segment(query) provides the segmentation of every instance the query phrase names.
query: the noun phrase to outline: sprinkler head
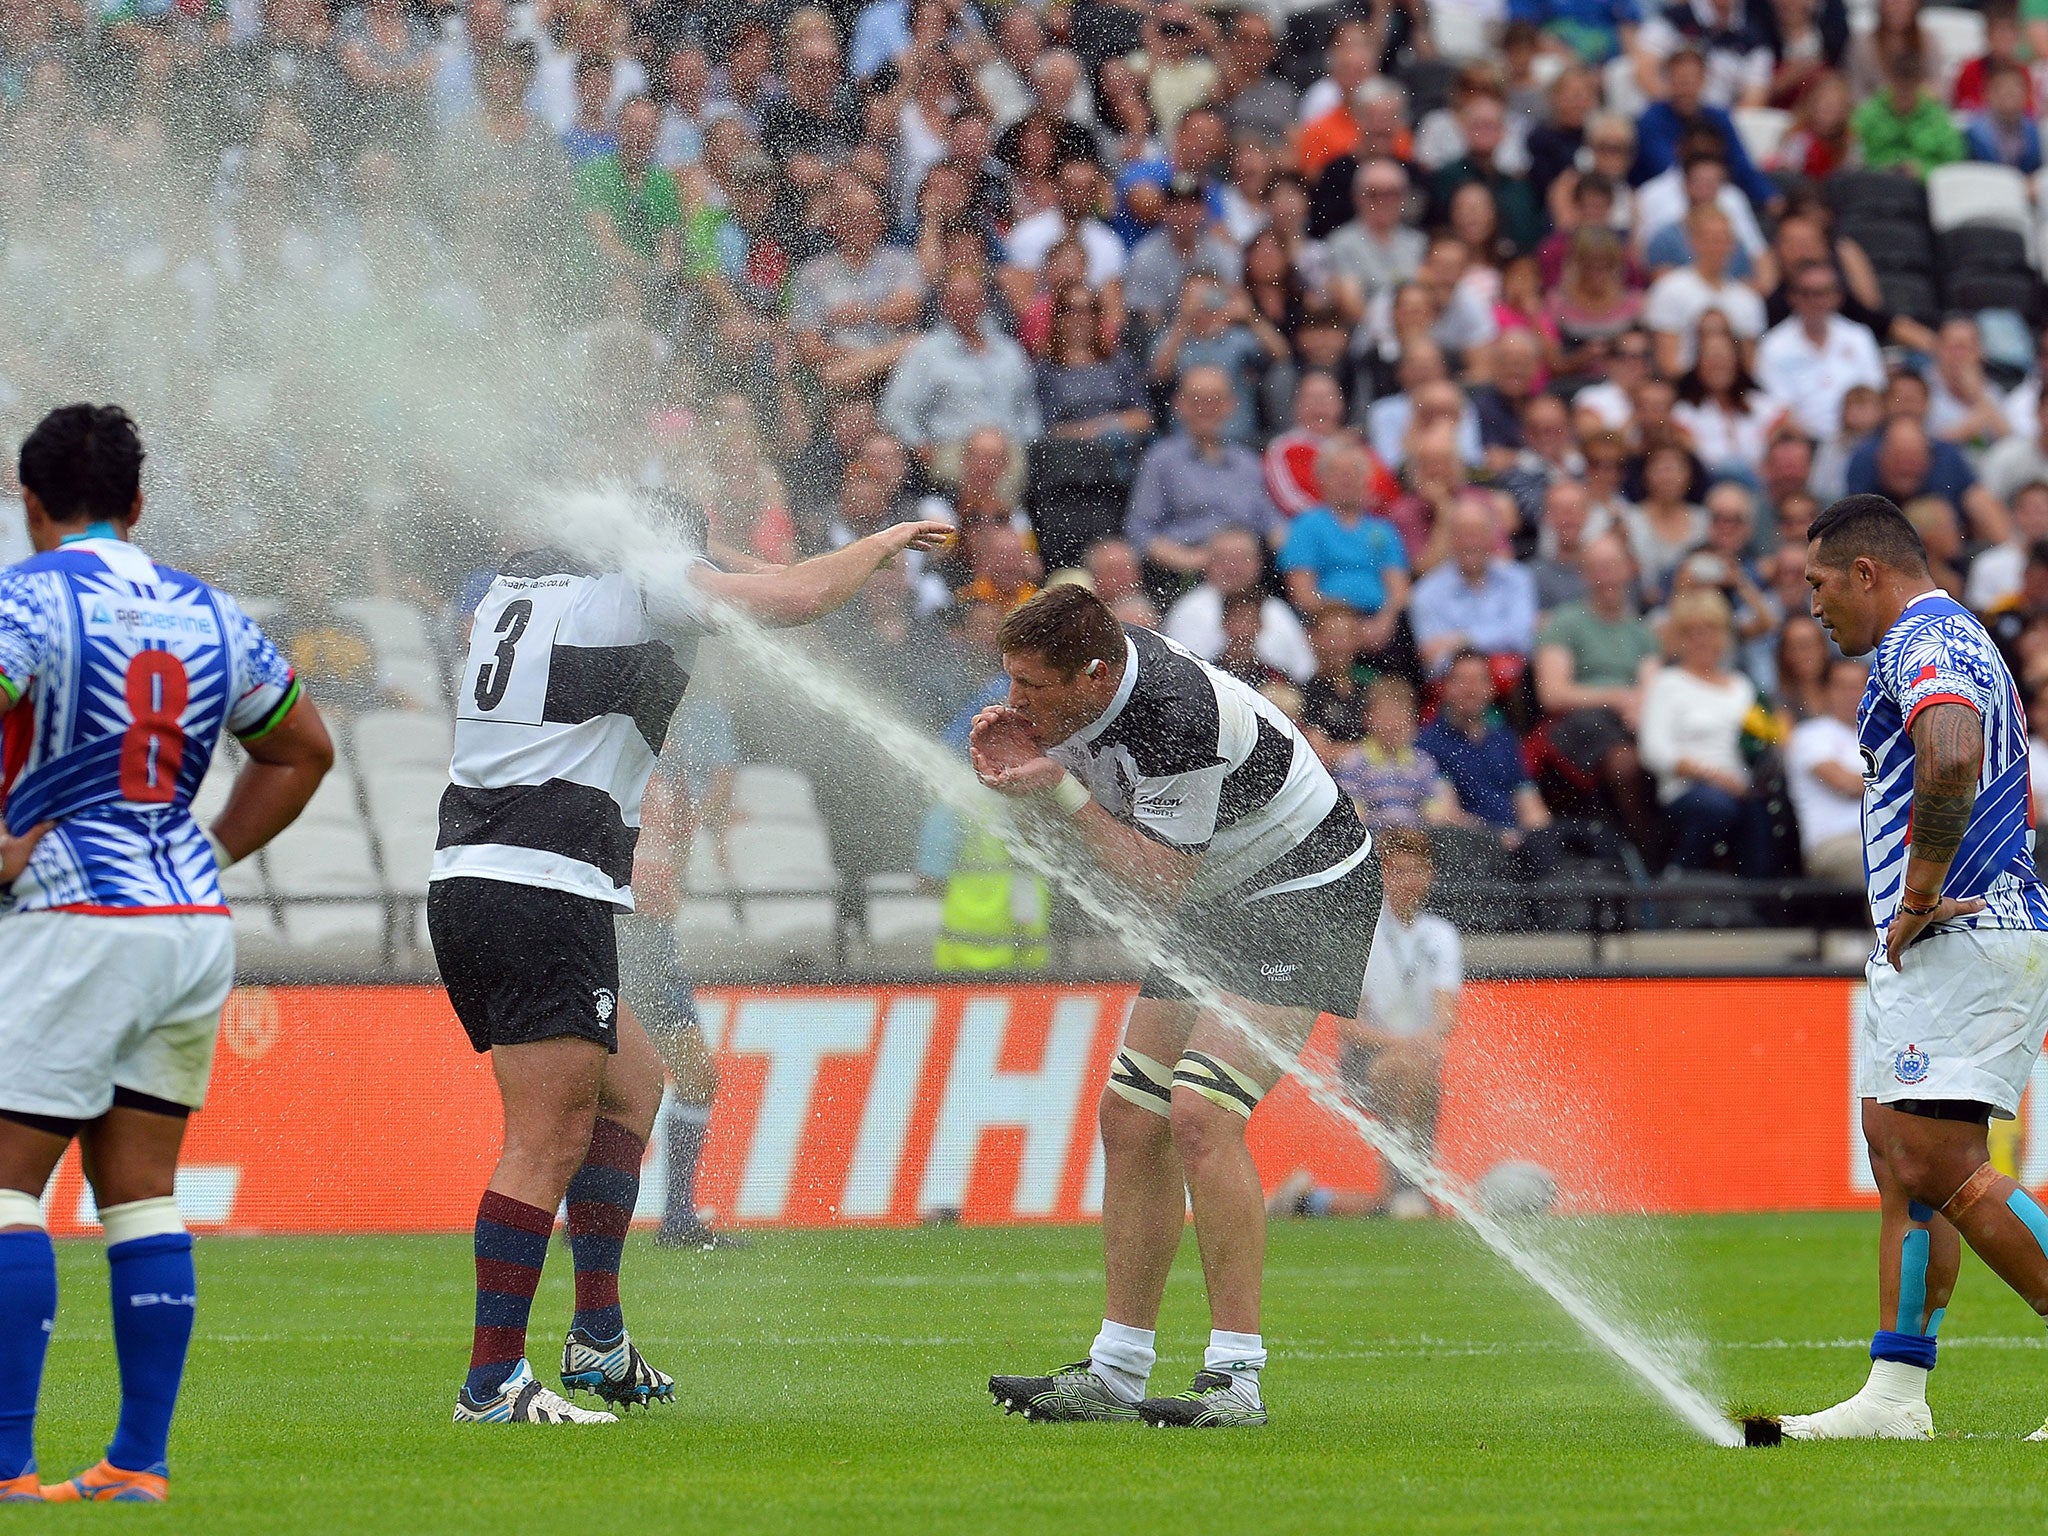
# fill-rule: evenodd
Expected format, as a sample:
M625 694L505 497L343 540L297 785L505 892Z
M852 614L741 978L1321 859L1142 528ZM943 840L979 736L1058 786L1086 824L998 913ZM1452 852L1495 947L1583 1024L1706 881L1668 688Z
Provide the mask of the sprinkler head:
M1783 1430L1779 1417L1767 1415L1752 1415L1742 1418L1742 1424L1745 1447L1774 1447L1783 1444Z

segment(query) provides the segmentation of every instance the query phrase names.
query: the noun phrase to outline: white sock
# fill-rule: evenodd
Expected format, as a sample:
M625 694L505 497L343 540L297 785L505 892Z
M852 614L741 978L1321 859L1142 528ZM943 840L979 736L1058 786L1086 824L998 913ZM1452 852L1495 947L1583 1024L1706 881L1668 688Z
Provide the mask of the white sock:
M1232 1388L1255 1405L1260 1404L1259 1373L1268 1360L1261 1335L1213 1330L1205 1355L1204 1370L1224 1373L1231 1378Z
M1105 1319L1090 1352L1091 1367L1119 1398L1133 1404L1143 1400L1150 1374L1156 1361L1155 1330L1135 1328Z
M1925 1402L1928 1379L1932 1371L1905 1362L1888 1360L1873 1360L1869 1379L1861 1394L1889 1403L1906 1404Z

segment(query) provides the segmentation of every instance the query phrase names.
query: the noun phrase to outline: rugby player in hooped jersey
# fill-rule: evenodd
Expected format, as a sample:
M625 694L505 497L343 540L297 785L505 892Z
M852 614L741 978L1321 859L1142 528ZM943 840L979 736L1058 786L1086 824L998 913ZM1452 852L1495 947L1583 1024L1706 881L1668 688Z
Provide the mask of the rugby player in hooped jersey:
M970 731L970 758L984 784L1071 820L1085 851L1124 887L1165 914L1191 968L1218 986L1234 1019L1203 1009L1162 969L1145 976L1099 1109L1104 1151L1105 1321L1086 1359L1043 1376L994 1376L989 1387L997 1402L1030 1418L1223 1427L1266 1423L1258 1375L1267 1358L1259 1323L1266 1211L1244 1137L1249 1117L1283 1072L1273 1061L1300 1051L1319 1012L1355 1014L1381 896L1370 836L1313 751L1282 712L1254 691L1149 630L1123 627L1089 591L1056 585L1009 614L998 637L1010 683L1009 704L982 711ZM1185 1393L1147 1399L1157 1313L1191 1198L1213 1319L1204 1368Z
M1961 1238L2039 1314L2048 1315L2048 1216L2024 1189L1988 1161L1987 1123L2015 1115L2048 1026L2048 899L2035 867L2025 717L2015 683L1977 618L1935 587L1919 537L1898 507L1879 495L1857 495L1835 502L1810 526L1806 570L1815 612L1846 655L1876 654L1858 719L1865 780L1863 823L1868 898L1878 930L1855 1063L1863 1127L1881 1198L1879 1317L1868 1381L1856 1395L1824 1411L1782 1419L1783 1434L1798 1439L1925 1438L1933 1432L1926 1394L1940 1321L1956 1281Z
M158 565L128 540L142 512L143 443L120 407L74 404L49 412L22 444L19 463L33 557L0 572L0 711L4 711L5 828L0 837L0 1260L0 1500L163 1502L168 1492L167 1440L196 1312L195 1263L173 1189L186 1118L205 1098L222 1006L235 979L234 933L217 872L262 847L298 817L333 760L327 732L281 655L231 599L189 575ZM38 1488L32 1440L38 1389L57 1298L56 1263L38 1198L71 1140L78 1139L106 1241L123 1406L104 1461L64 1482ZM189 809L224 731L241 739L249 756L217 821L201 828Z
M953 537L950 524L903 522L798 565L726 571L697 559L683 582L643 587L629 575L597 570L562 549L542 549L509 560L478 606L458 690L451 782L443 797L428 903L429 934L452 1005L475 1050L490 1054L504 1109L504 1146L479 1208L474 1237L477 1297L471 1367L454 1405L455 1422L605 1423L615 1416L578 1407L538 1382L525 1358L526 1325L558 1208L566 1196L577 1305L562 1355L562 1384L625 1408L673 1398L673 1380L644 1361L625 1330L617 1283L623 1240L636 1203L642 1154L661 1101L663 1068L643 1028L621 1001L614 914L633 910L631 876L644 792L705 635L723 606L772 627L806 624L841 609L879 566L905 549L935 550Z

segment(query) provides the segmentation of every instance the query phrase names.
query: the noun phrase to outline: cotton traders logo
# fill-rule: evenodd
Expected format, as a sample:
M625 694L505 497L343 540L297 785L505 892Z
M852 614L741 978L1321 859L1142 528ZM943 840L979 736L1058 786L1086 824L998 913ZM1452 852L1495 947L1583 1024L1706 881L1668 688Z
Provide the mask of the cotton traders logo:
M1299 968L1299 964L1294 962L1272 963L1263 961L1260 966L1260 974L1264 979L1283 982L1291 979Z
M612 990L600 988L594 992L594 1004L596 1017L601 1024L607 1023L612 1019L616 1006L616 1001Z
M1921 1084L1927 1077L1930 1069L1930 1058L1914 1044L1910 1045L1894 1054L1894 1073L1898 1081L1909 1086Z

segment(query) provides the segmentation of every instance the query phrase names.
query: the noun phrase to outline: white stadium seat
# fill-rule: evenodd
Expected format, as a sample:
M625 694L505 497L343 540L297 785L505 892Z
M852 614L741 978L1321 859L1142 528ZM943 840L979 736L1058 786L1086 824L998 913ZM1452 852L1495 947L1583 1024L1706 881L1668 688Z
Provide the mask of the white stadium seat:
M361 829L361 813L354 779L345 760L337 756L334 766L323 779L295 825L343 826Z
M365 786L371 814L371 825L382 853L387 889L416 893L426 888L438 830L438 806L449 781L445 769L406 767L365 775Z
M266 850L266 861L272 886L281 896L374 896L381 890L366 831L359 820L346 824L325 824L302 819L285 830Z
M1768 165L1794 122L1792 113L1780 109L1761 107L1737 109L1731 114L1739 137L1752 161L1759 166Z
M419 710L390 710L367 713L355 721L350 732L351 744L366 780L382 769L436 767L445 775L452 753L452 720L440 712Z
M737 769L732 803L736 820L816 822L819 816L812 784L808 776L799 770L778 765L750 764Z
M1930 225L1938 234L1972 222L2017 230L2026 238L2029 258L2034 256L2036 237L2034 213L2026 178L2012 167L1982 163L1960 163L1935 168L1926 179Z
M865 941L869 963L917 968L929 964L941 923L942 897L924 890L915 874L908 872L873 876L866 882Z
M736 888L745 891L836 891L841 881L832 859L829 841L822 826L793 823L740 823L730 829L729 838Z
M1965 62L1984 55L1986 48L1986 23L1982 11L1949 6L1922 6L1918 18L1923 33L1932 43L1935 54L1934 78L1927 82L1928 88L1945 101L1953 82Z

